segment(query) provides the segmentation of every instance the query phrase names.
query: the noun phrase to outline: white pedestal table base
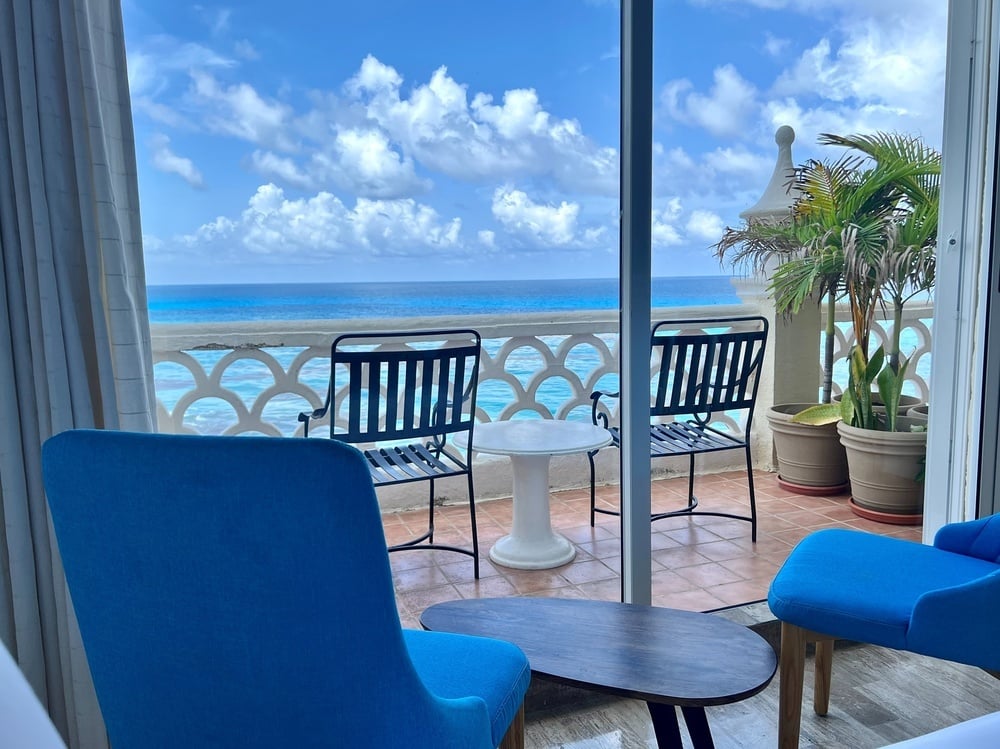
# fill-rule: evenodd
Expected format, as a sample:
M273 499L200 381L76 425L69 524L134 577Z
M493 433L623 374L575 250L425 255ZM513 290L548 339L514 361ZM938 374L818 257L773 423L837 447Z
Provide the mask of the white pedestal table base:
M497 564L507 567L521 569L546 569L563 565L575 558L576 550L572 543L564 537L554 532L551 528L549 490L549 455L511 455L513 479L513 511L512 532L498 540L489 553L490 559Z

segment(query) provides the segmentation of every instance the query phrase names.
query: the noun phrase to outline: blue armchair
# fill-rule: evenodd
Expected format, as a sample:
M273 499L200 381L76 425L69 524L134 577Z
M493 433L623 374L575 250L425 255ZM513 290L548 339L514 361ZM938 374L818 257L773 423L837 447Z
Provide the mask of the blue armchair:
M1000 669L1000 515L946 526L937 533L933 546L860 532L835 529L819 531L801 540L772 581L768 599L771 610L781 622L779 748L798 747L806 643L816 643L814 709L821 716L828 711L834 638L841 638L908 651L990 669Z
M467 749L523 746L522 700L530 678L526 657L514 645L487 639L401 629L396 607L386 545L368 464L357 449L335 441L252 437L197 437L80 430L59 434L44 445L43 470L54 528L112 747L406 747Z

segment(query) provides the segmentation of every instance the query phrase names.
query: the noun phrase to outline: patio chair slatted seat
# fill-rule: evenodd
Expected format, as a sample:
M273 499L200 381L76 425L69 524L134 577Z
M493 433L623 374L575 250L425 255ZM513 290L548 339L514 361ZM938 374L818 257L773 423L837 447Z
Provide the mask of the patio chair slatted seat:
M714 515L751 522L752 538L756 542L756 510L750 446L750 431L768 331L767 321L759 315L710 319L663 321L654 326L651 336L652 359L656 364L651 386L650 458L689 455L688 505L680 510L651 514L651 521L679 515ZM750 515L698 510L698 501L694 494L695 455L743 448L746 457ZM604 398L618 398L620 393L596 391L591 394L593 423L608 428L612 436L611 447L621 448L621 435L618 427L611 426L611 411ZM595 522L595 513L618 515L619 511L596 507L596 468L594 459L598 451L588 453L590 468L591 527ZM743 420L741 431L727 430L716 423L722 418Z
M329 420L330 438L359 446L366 458L376 487L423 481L429 481L428 523L426 533L389 547L389 551L423 548L459 552L473 557L474 577L479 578L479 555L471 456L463 458L447 445L450 436L467 432L470 442L474 425L481 344L480 334L468 328L419 332L386 332L347 334L337 337L331 347L331 378L323 407L299 414L304 436L310 436L310 425L323 418ZM434 543L435 479L465 475L468 487L472 549Z

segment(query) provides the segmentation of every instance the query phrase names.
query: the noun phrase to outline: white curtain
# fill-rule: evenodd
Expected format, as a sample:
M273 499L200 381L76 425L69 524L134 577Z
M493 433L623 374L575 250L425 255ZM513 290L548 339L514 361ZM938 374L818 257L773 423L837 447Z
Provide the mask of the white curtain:
M40 445L50 436L65 429L85 427L152 431L154 397L141 242L135 158L119 0L7 0L0 4L0 395L0 635L70 746L91 749L106 746L106 738L51 532L40 472Z

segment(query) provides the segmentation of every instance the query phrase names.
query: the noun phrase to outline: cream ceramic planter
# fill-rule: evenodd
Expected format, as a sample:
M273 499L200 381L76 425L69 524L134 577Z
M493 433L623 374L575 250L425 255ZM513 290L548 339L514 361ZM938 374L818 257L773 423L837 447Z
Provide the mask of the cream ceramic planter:
M791 421L794 415L817 404L780 404L770 408L766 415L772 431L778 465L779 481L791 488L811 494L824 495L837 494L845 491L848 478L848 468L846 454L839 437L835 424L819 426L806 424L798 424Z
M927 432L889 432L862 429L839 422L837 426L841 441L846 449L850 476L853 506L858 515L872 519L901 523L919 522L923 506L923 482L917 480L925 466ZM921 422L907 417L900 417L898 425L904 429Z

